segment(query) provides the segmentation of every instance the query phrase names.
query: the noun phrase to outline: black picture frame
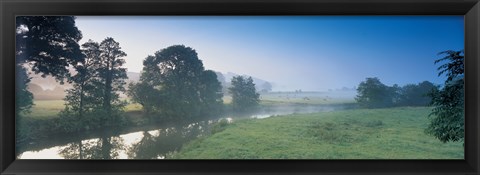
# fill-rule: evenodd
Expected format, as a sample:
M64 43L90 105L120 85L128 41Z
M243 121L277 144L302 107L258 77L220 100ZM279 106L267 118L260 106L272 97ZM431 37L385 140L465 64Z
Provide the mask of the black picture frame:
M479 174L480 166L479 104L480 98L479 94L480 22L480 5L479 0L102 0L0 0L1 19L0 76L0 174L278 174L282 173L289 174L412 174ZM465 15L465 95L465 160L460 160L15 160L15 121L14 117L15 77L14 64L15 52L15 19L16 15L198 15Z

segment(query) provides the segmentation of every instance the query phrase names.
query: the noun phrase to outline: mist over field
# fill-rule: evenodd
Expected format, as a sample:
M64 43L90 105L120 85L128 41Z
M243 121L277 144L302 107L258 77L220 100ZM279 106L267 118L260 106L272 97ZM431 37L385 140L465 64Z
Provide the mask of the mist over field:
M464 136L464 16L173 16L18 16L17 20L16 39L16 155L18 159L435 159L462 159Z

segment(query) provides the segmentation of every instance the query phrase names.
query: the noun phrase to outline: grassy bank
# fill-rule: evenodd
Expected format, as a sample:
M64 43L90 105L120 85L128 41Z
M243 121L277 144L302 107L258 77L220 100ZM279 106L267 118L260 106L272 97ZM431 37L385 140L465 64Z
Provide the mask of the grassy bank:
M171 158L204 159L328 159L463 159L464 154L462 143L442 143L431 136L425 134L423 129L427 126L430 108L422 107L415 108L403 107L402 108L380 109L366 109L307 114L295 114L254 120L250 119L236 121L226 126L220 131L208 137L196 140L183 147L181 151L176 154Z

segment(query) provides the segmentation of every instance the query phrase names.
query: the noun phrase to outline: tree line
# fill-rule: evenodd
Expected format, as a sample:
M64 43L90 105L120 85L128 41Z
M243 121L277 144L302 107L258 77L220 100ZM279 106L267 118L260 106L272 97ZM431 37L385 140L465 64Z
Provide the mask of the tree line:
M31 69L34 74L41 74L43 78L49 75L55 77L59 83L70 82L74 87L67 90L64 109L60 112L56 127L66 132L75 132L110 127L122 126L125 122L124 108L129 102L120 98L120 93L126 93L132 101L141 104L145 115L156 121L172 121L191 120L220 115L224 110L222 87L214 71L205 69L195 50L182 45L176 45L165 48L144 59L140 82L128 84L128 89L125 81L128 77L124 65L127 54L121 50L120 43L109 36L100 43L90 40L81 45L77 43L83 38L81 32L75 25L75 17L69 16L53 17L35 16L17 17L17 44L16 57L17 65L16 104L17 124L28 113L33 105L33 95L27 88L31 78L28 73L27 68ZM258 104L258 98L252 78L238 76L233 78L229 92L236 95L232 98L233 110L242 112L254 109Z
M443 142L456 141L464 141L464 95L464 50L456 51L449 50L438 53L445 56L434 61L434 64L444 63L437 68L438 76L446 75L447 77L443 85L434 85L430 82L426 81L416 84L410 84L400 87L398 85L388 86L380 82L379 78L366 78L366 80L360 83L357 89L358 94L355 99L361 107L368 108L376 108L400 106L433 106L432 111L429 116L430 120L426 129L426 133L432 135Z
M360 106L366 108L382 108L387 107L410 106L428 106L431 102L431 98L428 94L435 90L437 87L432 83L428 81L424 81L420 83L416 84L409 84L402 86L402 87L396 84L392 86L388 86L382 83L378 77L374 77L372 78L368 78L364 81L359 84L357 90L358 95L354 98Z
M79 42L82 38L82 34L75 24L75 16L24 16L16 18L16 81L15 108L17 124L22 121L22 116L28 114L33 104L33 95L27 88L31 78L26 68L43 77L52 76L61 84L67 81L74 84L74 88L69 90L65 99L65 108L60 114L63 120L59 125L70 130L82 130L117 125L122 122L123 110L127 102L119 99L119 92L126 91L126 68L122 67L125 62L123 58L127 55L113 38L107 38L100 43L89 41L80 46ZM130 84L127 94L136 102L142 105L146 114L156 119L186 119L218 114L223 111L222 90L221 84L217 79L215 72L204 68L194 49L180 45L164 48L145 59L140 82ZM411 105L412 106L424 105L430 100L433 107L431 115L431 122L426 131L443 141L456 141L463 140L464 128L464 81L463 50L441 52L445 57L436 61L435 64L448 61L438 68L439 75L446 74L448 78L442 87L434 87L432 92L427 96L422 95L433 85L427 81L417 84L413 84L400 87L396 85L390 87L385 85L377 78L368 78L358 86L359 95L355 98L360 105L367 108ZM254 109L258 104L258 94L250 77L234 77L229 90L232 95L232 108L236 111L246 111ZM70 66L76 69L74 73L69 71Z
M203 118L211 116L218 116L224 112L223 94L222 85L218 80L217 75L214 71L205 69L195 50L189 47L181 45L174 45L158 51L153 55L146 58L143 63L144 67L141 73L140 81L136 83L130 83L128 93L132 101L141 104L146 115L154 120L187 120ZM259 103L259 95L256 91L252 77L234 76L231 82L231 86L228 90L232 97L232 110L238 112L245 112L253 110Z
M73 88L67 90L67 94L65 98L65 108L60 113L61 122L60 125L67 131L72 130L76 131L94 129L118 125L122 124L123 113L123 109L128 102L120 100L119 93L125 91L126 78L127 80L126 68L122 67L125 62L124 58L127 54L121 50L120 44L110 37L108 37L100 43L95 42L91 40L81 45L81 49L84 59L75 65L71 65L75 68L76 74L68 77L68 81L73 84Z

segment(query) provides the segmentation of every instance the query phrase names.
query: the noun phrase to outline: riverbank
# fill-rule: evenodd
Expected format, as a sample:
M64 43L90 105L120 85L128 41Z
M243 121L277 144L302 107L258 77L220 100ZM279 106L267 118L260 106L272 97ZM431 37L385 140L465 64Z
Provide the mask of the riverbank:
M58 113L61 109L62 101L37 101L35 106L32 111L31 115L23 117L21 122L17 124L17 129L23 129L21 133L25 134L21 137L17 137L17 154L26 151L39 151L45 149L73 143L83 140L87 140L104 137L117 137L123 134L128 134L136 132L150 131L168 128L181 128L199 122L207 121L208 123L217 121L220 118L235 118L235 120L243 118L264 118L273 115L282 115L296 113L325 112L326 111L350 109L355 107L355 103L343 104L316 104L315 100L311 100L315 103L288 103L284 102L280 103L275 103L261 104L258 110L249 114L236 114L230 111L227 104L225 114L222 116L200 118L196 120L184 121L152 121L147 117L143 113L139 104L130 104L125 109L125 117L126 121L122 127L116 128L104 128L78 132L74 132L66 133L58 127ZM223 128L214 128L215 133ZM180 143L177 147L181 147L184 143ZM208 129L204 125L202 130ZM210 131L201 131L205 133Z
M207 137L203 137L187 144L178 152L169 158L182 159L464 159L464 153L462 143L443 143L431 136L424 133L431 108L427 107L399 107L401 108L378 109L361 109L305 114L294 114L263 119L247 119L239 120L227 125L219 132Z

